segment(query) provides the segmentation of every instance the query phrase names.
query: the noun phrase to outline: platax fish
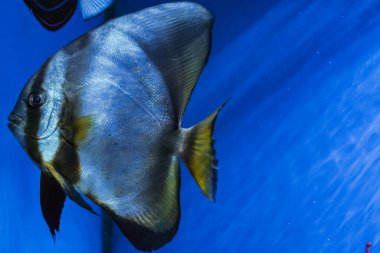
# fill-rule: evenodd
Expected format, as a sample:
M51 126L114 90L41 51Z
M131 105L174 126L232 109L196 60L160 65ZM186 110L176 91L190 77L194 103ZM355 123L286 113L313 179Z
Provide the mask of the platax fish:
M51 31L55 31L59 29L67 23L74 13L76 9L78 0L24 0L25 3L30 9L42 26ZM82 13L83 18L87 20L99 14L111 6L114 0L80 0L80 6Z
M208 59L211 43L211 32L214 17L203 7L195 3L181 2L160 5L112 20L82 36L50 57L25 85L9 118L9 128L41 171L40 191L42 212L53 236L59 229L60 216L67 196L85 209L93 211L82 195L87 197L107 212L123 233L138 250L149 251L158 249L170 241L177 232L180 218L180 180L179 159L182 159L206 197L211 200L215 200L217 177L217 162L213 145L213 130L216 118L223 104L202 121L191 128L181 128L182 118L195 84Z

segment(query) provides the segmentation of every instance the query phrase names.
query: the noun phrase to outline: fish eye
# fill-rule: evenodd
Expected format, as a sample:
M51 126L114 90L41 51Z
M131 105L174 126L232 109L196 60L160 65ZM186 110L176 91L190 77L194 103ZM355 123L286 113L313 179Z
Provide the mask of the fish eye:
M41 94L35 93L31 93L29 96L28 101L29 105L34 108L37 107L39 107L43 105L45 101L45 99L43 95Z

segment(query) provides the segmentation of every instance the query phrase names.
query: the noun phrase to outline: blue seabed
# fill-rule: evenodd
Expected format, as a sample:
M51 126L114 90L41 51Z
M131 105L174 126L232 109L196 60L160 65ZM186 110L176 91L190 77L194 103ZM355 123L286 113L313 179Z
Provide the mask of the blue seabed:
M232 98L218 118L215 135L220 169L216 204L210 203L202 194L186 168L182 165L182 184L181 195L182 217L179 232L172 242L157 252L204 253L219 252L317 253L364 252L365 241L373 241L373 252L380 252L380 20L380 4L376 1L319 0L277 1L242 0L210 1L200 1L215 14L216 20L213 32L213 47L209 62L204 71L193 94L182 125L190 126L202 119L228 98ZM84 23L78 9L72 20L61 30L54 33L45 31L36 21L22 1L18 0L1 3L0 28L1 90L0 127L0 252L93 252L103 252L102 221L70 201L66 202L56 243L52 239L42 216L39 205L39 171L9 132L6 120L23 85L48 57L70 41L104 21L104 15ZM132 12L163 1L118 1L116 15ZM111 252L137 252L114 226Z

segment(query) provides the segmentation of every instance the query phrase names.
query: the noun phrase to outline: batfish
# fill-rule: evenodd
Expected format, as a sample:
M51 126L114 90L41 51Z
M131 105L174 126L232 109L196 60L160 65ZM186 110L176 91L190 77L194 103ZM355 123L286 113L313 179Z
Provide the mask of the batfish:
M83 196L84 195L106 211L124 234L137 249L147 251L158 249L170 241L177 232L180 218L180 176L179 159L182 159L206 197L211 200L215 200L217 177L217 160L215 156L213 134L216 118L223 105L218 108L202 121L190 128L181 128L182 118L192 92L202 70L207 62L210 52L213 17L205 8L195 3L179 2L160 5L112 20L93 30L66 46L50 57L25 85L9 118L9 128L41 172L41 182L40 187L42 212L53 236L59 229L60 216L67 196L85 209L94 212Z

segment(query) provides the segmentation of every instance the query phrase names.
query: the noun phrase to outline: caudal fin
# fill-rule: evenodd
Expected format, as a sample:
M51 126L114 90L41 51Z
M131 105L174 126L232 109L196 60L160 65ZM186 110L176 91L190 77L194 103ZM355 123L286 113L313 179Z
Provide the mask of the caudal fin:
M213 135L215 122L218 114L227 102L225 102L205 119L196 125L190 128L185 130L184 148L181 154L181 157L204 194L210 201L215 201L216 190L217 186L217 164L216 153L213 146L214 142Z

